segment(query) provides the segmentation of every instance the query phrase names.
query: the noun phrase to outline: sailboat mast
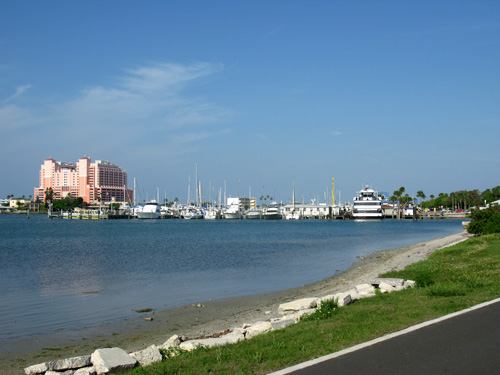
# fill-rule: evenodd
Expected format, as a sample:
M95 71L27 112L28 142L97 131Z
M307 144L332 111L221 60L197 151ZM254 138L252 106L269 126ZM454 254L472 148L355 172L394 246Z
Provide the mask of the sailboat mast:
M133 198L133 204L135 207L137 203L136 188L136 177L134 177L134 183Z
M196 194L196 205L198 206L200 205L199 196L198 176L198 166L196 161L195 168L195 176Z

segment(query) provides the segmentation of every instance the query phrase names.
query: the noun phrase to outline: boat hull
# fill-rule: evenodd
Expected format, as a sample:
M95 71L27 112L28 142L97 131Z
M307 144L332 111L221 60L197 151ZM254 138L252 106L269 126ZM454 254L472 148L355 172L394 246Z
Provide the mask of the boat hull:
M235 213L231 213L225 212L224 215L224 219L229 220L233 220L242 219L242 217L241 213L237 212Z
M365 221L370 220L381 220L384 218L381 216L353 216L353 219L356 220L361 220Z
M246 215L246 219L251 220L259 220L263 218L263 215L260 213L251 213L253 214L248 214Z
M269 214L268 213L264 214L264 219L267 220L280 220L282 219L282 215L278 213L273 213Z
M137 212L137 218L140 219L159 219L161 215L157 212Z

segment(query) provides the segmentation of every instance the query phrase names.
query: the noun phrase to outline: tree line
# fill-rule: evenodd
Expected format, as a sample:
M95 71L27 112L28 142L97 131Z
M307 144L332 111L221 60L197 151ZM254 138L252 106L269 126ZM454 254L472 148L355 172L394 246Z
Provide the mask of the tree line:
M427 197L423 191L419 190L416 194L416 196L411 196L407 193L405 193L405 187L401 187L393 192L393 195L388 198L388 200L402 204L420 201L421 208L446 208L454 210L466 210L471 208L484 206L500 199L500 186L496 186L496 187L482 191L482 192L477 189L473 190L461 190L449 193L439 193L438 196L430 195L428 200L425 200Z

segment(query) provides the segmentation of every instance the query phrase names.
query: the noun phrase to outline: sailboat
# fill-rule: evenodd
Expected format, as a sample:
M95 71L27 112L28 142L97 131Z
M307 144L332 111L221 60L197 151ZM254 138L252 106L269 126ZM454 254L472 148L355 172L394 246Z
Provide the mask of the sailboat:
M196 204L196 206L191 205L190 199L191 191L191 176L189 176L188 179L188 197L186 206L182 212L182 217L187 220L192 220L203 219L203 215ZM198 165L196 165L196 172L198 172Z
M296 220L300 219L300 211L295 209L295 189L294 178L293 180L292 199L292 209L285 214L285 219L288 220Z

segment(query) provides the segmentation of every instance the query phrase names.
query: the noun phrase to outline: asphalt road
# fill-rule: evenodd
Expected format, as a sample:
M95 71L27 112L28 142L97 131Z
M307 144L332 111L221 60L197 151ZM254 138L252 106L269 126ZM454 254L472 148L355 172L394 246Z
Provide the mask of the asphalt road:
M275 375L282 374L304 375L357 374L383 375L394 374L416 375L427 374L500 374L500 299L468 310L413 327L389 338L383 338L347 350L274 373Z

